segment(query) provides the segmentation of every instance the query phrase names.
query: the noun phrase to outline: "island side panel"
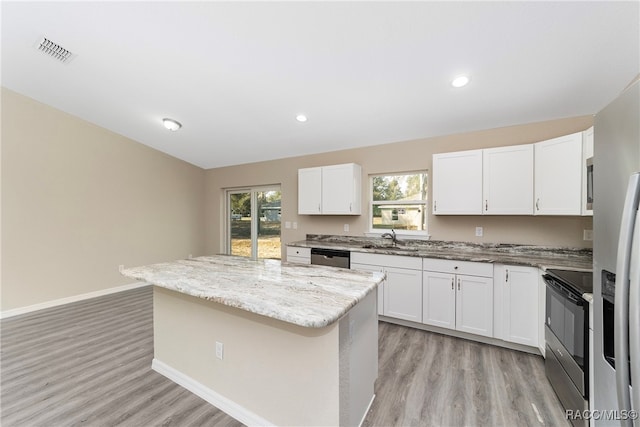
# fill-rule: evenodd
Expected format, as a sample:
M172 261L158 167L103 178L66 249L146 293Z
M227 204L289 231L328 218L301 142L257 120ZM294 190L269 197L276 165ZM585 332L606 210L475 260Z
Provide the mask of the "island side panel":
M325 328L305 328L154 286L154 362L159 361L246 410L275 425L339 425L339 328L337 322ZM216 341L224 344L223 360L216 359Z
M375 289L347 313L340 321L339 327L340 335L340 426L360 426L373 400L374 394L374 387L378 374L378 326L377 293Z

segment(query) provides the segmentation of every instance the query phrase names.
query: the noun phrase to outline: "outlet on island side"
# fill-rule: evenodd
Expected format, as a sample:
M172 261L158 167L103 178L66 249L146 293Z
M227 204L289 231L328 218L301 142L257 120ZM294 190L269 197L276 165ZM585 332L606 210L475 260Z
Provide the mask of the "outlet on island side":
M476 227L475 230L475 236L478 237L482 237L483 235L483 227Z

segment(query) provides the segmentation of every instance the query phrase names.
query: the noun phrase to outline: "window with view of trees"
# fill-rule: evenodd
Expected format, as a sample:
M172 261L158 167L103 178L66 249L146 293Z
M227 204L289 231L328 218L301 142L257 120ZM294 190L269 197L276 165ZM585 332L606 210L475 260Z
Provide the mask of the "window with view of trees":
M371 231L390 229L403 230L410 232L426 232L427 184L427 172L415 172L392 175L379 175L371 177Z

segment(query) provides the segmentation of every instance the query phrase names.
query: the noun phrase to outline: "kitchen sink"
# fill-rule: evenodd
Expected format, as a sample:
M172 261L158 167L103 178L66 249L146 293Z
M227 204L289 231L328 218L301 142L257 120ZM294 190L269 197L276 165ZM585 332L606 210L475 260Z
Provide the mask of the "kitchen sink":
M405 252L413 252L418 251L418 248L413 246L395 246L385 245L369 244L365 244L361 246L364 249L374 249L389 250Z

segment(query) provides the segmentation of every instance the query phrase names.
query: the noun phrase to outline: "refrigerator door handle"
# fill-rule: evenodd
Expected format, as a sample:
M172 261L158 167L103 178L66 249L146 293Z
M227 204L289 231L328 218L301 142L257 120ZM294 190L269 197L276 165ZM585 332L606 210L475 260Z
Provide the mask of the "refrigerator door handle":
M635 410L640 410L640 210L636 215L634 238L632 246L630 272L629 309L629 345L631 373L631 383L635 385L632 390L632 405Z
M616 383L619 408L621 412L631 410L631 398L629 388L629 366L626 362L629 357L629 344L628 340L629 326L629 290L631 255L635 225L640 197L640 173L634 173L629 180L621 222L617 254L615 303L614 310L614 351L616 363ZM621 425L632 427L634 421L628 418L621 420Z

